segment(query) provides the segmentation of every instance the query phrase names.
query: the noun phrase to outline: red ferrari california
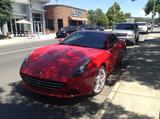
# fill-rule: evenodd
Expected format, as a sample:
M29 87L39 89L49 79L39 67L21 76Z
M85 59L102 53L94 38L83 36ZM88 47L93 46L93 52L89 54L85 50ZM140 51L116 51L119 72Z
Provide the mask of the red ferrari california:
M23 80L21 84L25 88L33 92L38 93L44 95L62 98L67 98L80 96L85 95L92 94L96 95L100 93L103 89L108 76L114 70L117 65L123 61L124 52L126 47L124 42L118 39L114 33L95 31L80 31L74 33L68 37L58 44L51 45L42 47L35 50L26 58L23 63L20 70L20 74Z

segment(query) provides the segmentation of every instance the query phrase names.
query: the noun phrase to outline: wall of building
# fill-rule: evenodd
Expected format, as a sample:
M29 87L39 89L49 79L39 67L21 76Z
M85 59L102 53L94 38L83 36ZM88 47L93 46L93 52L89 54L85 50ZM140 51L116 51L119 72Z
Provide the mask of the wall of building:
M88 11L77 8L72 7L63 5L49 5L44 8L46 9L45 16L46 14L46 19L53 19L54 24L54 28L53 31L57 31L58 29L58 19L63 19L63 27L65 27L69 25L69 17L70 17L74 16L72 14L72 9L81 10L82 12L82 16L80 17L85 18L87 18L87 12Z
M13 16L17 16L15 15L20 16L28 16L29 13L28 6L27 4L15 3L14 2L12 6L13 8Z

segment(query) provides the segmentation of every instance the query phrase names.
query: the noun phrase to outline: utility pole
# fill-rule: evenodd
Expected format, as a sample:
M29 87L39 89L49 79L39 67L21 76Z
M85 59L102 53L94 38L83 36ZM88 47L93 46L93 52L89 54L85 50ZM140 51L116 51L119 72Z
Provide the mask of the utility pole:
M155 23L155 19L154 19L156 12L156 4L157 0L154 0L154 4L152 14L152 24L151 31L153 31L153 28Z

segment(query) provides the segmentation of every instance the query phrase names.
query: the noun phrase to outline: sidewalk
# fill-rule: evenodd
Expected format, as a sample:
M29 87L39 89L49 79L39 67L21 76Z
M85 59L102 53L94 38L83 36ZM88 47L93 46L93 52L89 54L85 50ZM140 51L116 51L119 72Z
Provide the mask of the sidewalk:
M33 42L45 40L54 40L56 36L56 34L54 33L50 34L40 35L38 37L36 34L36 36L32 38L22 37L14 37L10 39L0 39L0 46L4 46L8 45L19 44Z
M126 58L126 61L125 66L122 67L119 72L120 74L120 80L121 81L117 82L103 106L103 109L98 113L102 116L98 118L107 119L160 119L160 65L160 36L156 35L156 39L152 39L153 34L151 34L146 41L142 42L139 48L137 45L137 47L129 49L128 54Z

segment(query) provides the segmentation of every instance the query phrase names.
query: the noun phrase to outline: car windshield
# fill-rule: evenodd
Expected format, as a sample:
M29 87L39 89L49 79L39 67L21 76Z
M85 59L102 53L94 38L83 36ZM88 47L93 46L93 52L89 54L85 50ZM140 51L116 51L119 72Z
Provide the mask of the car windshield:
M134 30L134 24L117 24L115 28L115 29L120 30Z
M148 24L145 23L138 23L138 26L144 26Z
M106 47L107 35L106 33L96 32L77 32L68 37L63 41L59 44L68 45L79 46L83 47L96 48L101 49L105 49Z

